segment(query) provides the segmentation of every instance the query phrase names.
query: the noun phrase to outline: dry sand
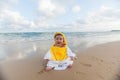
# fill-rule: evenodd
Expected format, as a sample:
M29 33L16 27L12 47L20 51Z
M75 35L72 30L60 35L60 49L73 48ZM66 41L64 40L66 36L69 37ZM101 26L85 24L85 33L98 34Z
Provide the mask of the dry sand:
M78 58L74 62L73 68L62 71L57 71L51 70L53 71L45 72L43 69L43 54L37 54L31 57L23 58L25 59L15 60L15 59L4 61L1 64L2 69L2 73L3 73L6 79L7 80L120 80L120 46L120 42L111 42L113 43L108 43L95 46L88 49L82 52L80 52L76 53ZM39 53L42 51L40 50L36 51Z

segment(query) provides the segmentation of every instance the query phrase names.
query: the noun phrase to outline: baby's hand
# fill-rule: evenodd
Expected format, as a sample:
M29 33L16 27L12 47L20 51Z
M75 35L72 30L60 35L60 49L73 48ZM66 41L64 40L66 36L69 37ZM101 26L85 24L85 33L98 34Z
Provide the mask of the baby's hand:
M71 56L71 58L70 56L71 60L76 60L78 58L76 57Z
M44 59L43 63L42 64L43 66L47 66L45 65L47 64L49 60L48 59Z
M75 60L77 60L77 57L74 57Z

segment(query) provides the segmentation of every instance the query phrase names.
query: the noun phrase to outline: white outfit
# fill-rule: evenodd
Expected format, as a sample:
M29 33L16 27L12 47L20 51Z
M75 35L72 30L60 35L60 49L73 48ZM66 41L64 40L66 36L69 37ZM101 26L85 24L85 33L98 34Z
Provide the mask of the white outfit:
M52 56L49 49L49 51L48 51L44 57L44 59L47 59L51 61L48 61L47 66L55 68L53 69L56 70L65 70L68 66L73 64L73 61L69 59L71 58L69 57L75 57L76 55L71 51L69 47L67 47L67 54L68 58L67 59L62 61L50 60Z

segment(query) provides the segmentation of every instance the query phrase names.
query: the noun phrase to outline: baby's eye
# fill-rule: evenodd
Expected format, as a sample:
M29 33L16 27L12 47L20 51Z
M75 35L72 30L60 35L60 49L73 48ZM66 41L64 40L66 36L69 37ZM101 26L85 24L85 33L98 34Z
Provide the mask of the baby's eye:
M59 38L56 38L56 40L59 40Z
M60 38L60 40L63 40L63 38Z

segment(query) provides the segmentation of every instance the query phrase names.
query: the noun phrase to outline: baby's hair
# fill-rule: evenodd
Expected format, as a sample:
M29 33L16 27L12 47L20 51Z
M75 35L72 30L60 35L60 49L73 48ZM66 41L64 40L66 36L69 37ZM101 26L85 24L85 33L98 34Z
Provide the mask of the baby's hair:
M59 33L55 35L54 34L54 38L59 35L62 36L63 36L63 35Z

